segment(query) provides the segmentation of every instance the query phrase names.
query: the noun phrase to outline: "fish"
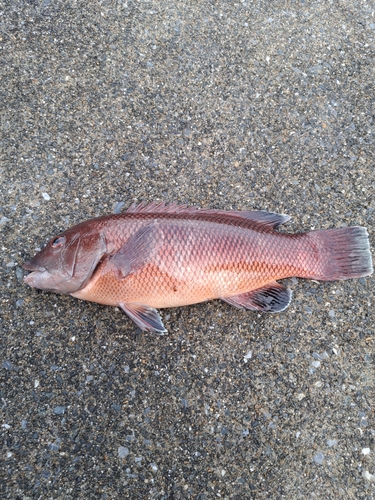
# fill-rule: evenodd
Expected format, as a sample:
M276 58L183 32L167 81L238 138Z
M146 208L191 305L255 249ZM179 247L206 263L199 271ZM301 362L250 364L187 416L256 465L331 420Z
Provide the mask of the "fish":
M279 226L291 219L287 215L258 210L234 210L204 209L160 202L143 203L130 205L126 212L97 217L80 223L53 237L43 249L23 264L24 269L31 272L23 279L31 287L56 293L68 294L79 299L120 307L140 329L148 332L165 333L166 329L157 309L183 306L219 299L238 308L264 312L279 313L289 306L293 293L278 280L295 277L324 281L344 280L372 275L373 268L367 228L357 226L292 233L278 231Z

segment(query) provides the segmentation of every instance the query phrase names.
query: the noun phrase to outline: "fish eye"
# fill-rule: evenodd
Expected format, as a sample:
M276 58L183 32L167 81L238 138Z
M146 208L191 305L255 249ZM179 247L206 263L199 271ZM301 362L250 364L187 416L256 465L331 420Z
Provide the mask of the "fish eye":
M65 241L65 237L64 236L60 236L58 237L57 237L52 241L51 246L54 248L58 248L62 246L62 245Z

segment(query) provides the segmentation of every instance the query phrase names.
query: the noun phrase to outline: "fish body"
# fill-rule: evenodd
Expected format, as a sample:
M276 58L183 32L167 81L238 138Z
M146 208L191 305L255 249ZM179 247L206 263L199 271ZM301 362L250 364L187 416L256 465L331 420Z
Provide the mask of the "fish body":
M126 213L100 217L86 221L71 228L54 238L32 259L24 264L25 269L32 271L24 280L31 286L60 293L68 293L80 299L121 307L142 330L162 332L166 330L156 309L187 305L214 299L221 299L237 307L268 312L279 312L289 305L292 292L276 281L293 276L326 281L367 276L373 271L366 228L353 227L288 234L275 231L278 226L288 220L288 216L260 211L240 211L200 210L183 206L158 204L153 203L148 205L131 206Z

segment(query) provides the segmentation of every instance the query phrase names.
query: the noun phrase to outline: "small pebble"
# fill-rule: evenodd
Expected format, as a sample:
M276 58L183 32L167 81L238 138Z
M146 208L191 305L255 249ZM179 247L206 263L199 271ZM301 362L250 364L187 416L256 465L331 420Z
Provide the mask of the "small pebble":
M24 280L23 279L24 273L21 267L17 267L16 270L16 278L20 281Z
M365 455L369 455L370 453L370 448L363 448L362 450L362 454Z
M327 440L327 443L328 447L332 447L336 445L338 443L337 439L331 439Z
M4 361L2 364L2 368L3 368L7 370L12 370L13 365L12 364L10 361Z
M321 452L319 452L315 454L313 458L314 462L318 464L322 464L324 460L324 454Z
M369 471L366 471L362 472L362 477L369 482L375 483L375 475L371 474Z
M151 463L150 466L152 470L156 472L158 470L158 466L154 463Z
M142 461L143 457L135 457L134 461L137 463L140 463Z
M45 200L48 201L50 200L50 196L47 194L49 193L43 192L42 195Z
M244 357L244 359L243 357L245 363L247 363L248 360L251 359L252 355L252 351L248 351L248 352Z
M118 449L118 454L121 459L122 459L126 458L129 453L129 449L127 447L119 446Z
M65 406L56 406L53 411L57 415L61 415L65 413Z
M120 213L122 209L125 204L125 202L121 201L120 202L116 202L114 209L114 214L118 214Z

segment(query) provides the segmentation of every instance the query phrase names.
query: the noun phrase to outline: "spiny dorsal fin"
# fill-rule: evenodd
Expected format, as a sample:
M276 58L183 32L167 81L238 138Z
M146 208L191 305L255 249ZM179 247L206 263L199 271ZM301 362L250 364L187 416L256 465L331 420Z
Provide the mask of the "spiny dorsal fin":
M253 221L268 228L276 228L290 219L288 215L274 213L265 211L257 210L248 211L248 210L239 211L233 210L207 209L201 209L198 207L189 207L186 205L179 205L176 203L167 204L163 202L152 202L150 203L142 202L138 204L133 203L127 210L126 213L136 213L175 214L188 214L200 217L209 216L221 216L224 218L230 218L241 219L249 221Z

